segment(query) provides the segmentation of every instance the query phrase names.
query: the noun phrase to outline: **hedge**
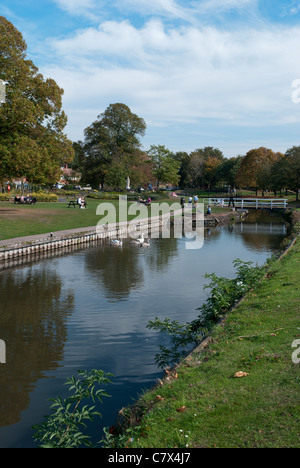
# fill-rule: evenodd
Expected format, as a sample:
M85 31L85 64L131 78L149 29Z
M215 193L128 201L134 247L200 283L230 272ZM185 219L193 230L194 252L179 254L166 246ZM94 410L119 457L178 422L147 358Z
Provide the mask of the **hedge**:
M58 202L58 196L55 194L51 194L43 192L36 192L38 193L33 193L31 194L32 198L36 198L38 202L49 202L54 203Z
M0 194L0 201L9 201L11 197L9 194Z
M50 194L43 192L36 192L38 193L33 193L29 194L34 198L34 196L37 200L37 202L49 202L54 203L58 202L58 196L54 194ZM4 194L0 194L0 202L7 201L14 199L14 195Z

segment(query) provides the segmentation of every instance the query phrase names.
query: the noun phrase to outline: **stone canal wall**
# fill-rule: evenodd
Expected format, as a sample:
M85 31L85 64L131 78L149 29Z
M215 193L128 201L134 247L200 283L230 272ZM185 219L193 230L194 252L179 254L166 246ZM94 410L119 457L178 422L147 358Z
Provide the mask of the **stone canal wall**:
M141 232L148 233L149 229L158 229L169 221L170 215L166 215L127 223L120 223L116 225L104 225L96 227L57 232L53 234L47 234L26 238L6 240L6 245L0 248L0 263L16 259L32 256L38 254L54 252L71 247L73 248L103 239L117 238L120 237L126 238L128 235L132 237L137 237ZM234 212L225 214L205 217L204 223L204 227L214 227L223 224L242 221L248 213Z
M66 231L56 232L52 234L47 234L35 236L28 238L13 239L1 242L6 244L0 248L0 263L15 259L32 256L42 253L49 252L53 252L70 247L82 246L89 243L97 241L101 239L122 238L126 238L127 236L136 237L143 232L146 234L149 230L158 229L168 221L169 216L159 216L155 218L139 220L136 222L114 224L112 225L104 225L96 227Z

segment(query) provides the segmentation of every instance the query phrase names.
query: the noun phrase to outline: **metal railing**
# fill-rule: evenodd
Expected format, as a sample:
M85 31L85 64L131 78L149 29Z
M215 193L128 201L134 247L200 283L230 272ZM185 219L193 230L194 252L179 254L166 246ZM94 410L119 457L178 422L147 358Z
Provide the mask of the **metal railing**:
M232 207L234 202L234 207L244 209L250 208L257 209L265 209L263 208L272 209L280 208L282 209L286 209L288 205L288 199L248 199L236 198L234 197L230 204L230 198L211 198L205 199L205 203L207 203L212 206L223 206L225 207L230 205Z

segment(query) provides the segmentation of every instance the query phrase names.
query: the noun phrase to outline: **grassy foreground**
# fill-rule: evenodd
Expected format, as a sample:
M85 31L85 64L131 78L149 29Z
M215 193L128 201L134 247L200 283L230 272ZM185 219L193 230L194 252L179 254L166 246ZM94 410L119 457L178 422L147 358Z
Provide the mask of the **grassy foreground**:
M141 397L135 408L139 416L139 427L134 430L133 437L127 443L127 447L150 448L172 447L207 448L264 448L299 447L299 412L300 354L300 344L294 342L300 338L299 324L300 274L300 237L293 247L280 259L275 261L267 275L256 289L248 294L244 299L213 332L210 343L202 350L197 349L189 358L185 360L156 387ZM127 418L131 416L128 408Z

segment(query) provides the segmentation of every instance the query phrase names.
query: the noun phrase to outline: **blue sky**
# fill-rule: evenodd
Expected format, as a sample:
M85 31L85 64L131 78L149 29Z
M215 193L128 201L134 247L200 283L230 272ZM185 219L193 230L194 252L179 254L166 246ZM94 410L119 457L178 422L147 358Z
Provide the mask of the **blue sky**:
M13 23L22 33L28 45L28 54L43 75L54 79L64 90L63 107L68 116L67 134L74 142L83 139L83 132L111 103L122 102L146 121L147 131L141 142L146 151L152 145L164 145L173 151L189 151L209 145L218 148L228 157L244 154L250 149L262 146L284 152L292 146L299 145L300 115L300 103L292 99L294 82L299 86L300 74L299 45L300 41L300 0L150 0L56 0L1 0L0 13Z

